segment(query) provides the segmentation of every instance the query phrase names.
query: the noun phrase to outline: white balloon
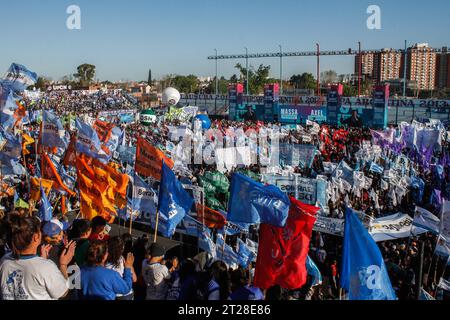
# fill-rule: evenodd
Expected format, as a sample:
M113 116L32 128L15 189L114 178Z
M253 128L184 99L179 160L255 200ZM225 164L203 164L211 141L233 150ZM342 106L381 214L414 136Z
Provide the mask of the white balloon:
M162 94L162 103L165 105L170 106L174 106L180 101L181 97L181 96L178 90L174 88L170 87L164 90Z

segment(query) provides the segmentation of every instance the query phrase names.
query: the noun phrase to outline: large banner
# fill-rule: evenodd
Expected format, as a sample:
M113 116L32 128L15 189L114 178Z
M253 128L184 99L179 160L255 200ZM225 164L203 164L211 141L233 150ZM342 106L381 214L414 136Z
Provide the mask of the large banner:
M263 176L263 181L266 183L275 185L280 188L281 191L295 198L304 203L314 205L319 204L319 206L323 207L327 206L326 195L327 182L323 180L319 180L306 178L300 176L300 175L295 174L288 176L266 175Z
M378 242L403 238L407 238L412 236L411 230L412 228L413 219L406 214L399 213L392 215L376 219L373 219L361 212L357 212L359 218L367 229L375 241ZM337 236L344 236L344 232L345 220L343 219L331 218L318 215L313 230L319 232L321 232ZM426 232L426 230L420 229L416 229L415 235Z

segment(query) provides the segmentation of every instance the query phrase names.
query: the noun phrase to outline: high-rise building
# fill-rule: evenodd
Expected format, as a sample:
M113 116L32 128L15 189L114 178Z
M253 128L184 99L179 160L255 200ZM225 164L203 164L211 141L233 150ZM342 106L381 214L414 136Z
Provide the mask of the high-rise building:
M419 90L435 90L436 64L436 53L434 49L429 47L427 43L423 43L421 44L416 44L412 47L408 48L407 53L407 80L412 80L416 82ZM401 70L401 75L403 75L403 62L404 57L402 57Z
M362 59L361 72L362 77L365 75L371 77L372 77L373 73L373 71L374 53L370 52L362 52L361 55L358 53L355 58L355 75L359 75L359 67L360 59Z
M446 88L450 88L450 52L447 47L443 47L442 52L436 55L436 67L435 84L437 88L442 89Z
M382 49L381 51L374 54L373 63L373 78L376 82L380 83L389 80L396 79L400 78L400 70L402 59L402 55L401 53L391 49Z

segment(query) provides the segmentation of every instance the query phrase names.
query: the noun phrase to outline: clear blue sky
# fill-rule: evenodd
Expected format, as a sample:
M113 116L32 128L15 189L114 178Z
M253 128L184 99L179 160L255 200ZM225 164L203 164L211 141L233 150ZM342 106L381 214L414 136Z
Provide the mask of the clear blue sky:
M79 64L86 62L97 65L97 77L102 80L146 80L149 67L156 78L168 73L187 74L191 73L201 76L214 75L214 61L205 59L217 48L220 54L244 52L244 46L248 47L250 53L278 51L278 44L282 45L285 51L314 50L316 41L320 43L323 50L357 48L357 41L362 41L363 49L376 49L385 47L402 48L405 38L411 43L426 42L435 47L450 45L450 0L438 0L277 0L114 0L1 0L0 27L2 31L2 45L0 51L0 74L4 73L12 61L24 64L37 73L57 80L65 75L73 73ZM285 77L302 72L315 72L315 58L286 58L284 64ZM323 57L322 70L333 69L340 73L353 73L353 59L349 57ZM381 6L382 30L369 30L366 26L367 14L366 9L371 3ZM81 30L67 30L66 25L66 9L71 3L81 7ZM236 72L234 65L239 61L229 60L219 62L219 74L229 77ZM277 59L250 60L252 65L263 63L272 65L271 74L277 78L279 71Z

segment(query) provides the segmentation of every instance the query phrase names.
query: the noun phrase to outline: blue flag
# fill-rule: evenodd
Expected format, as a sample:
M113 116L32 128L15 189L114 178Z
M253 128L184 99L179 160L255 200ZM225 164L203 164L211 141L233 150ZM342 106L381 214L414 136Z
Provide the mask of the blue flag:
M13 63L8 70L6 76L2 82L3 86L8 87L15 91L24 91L27 87L35 84L37 80L37 74L29 70L24 66L19 64Z
M53 209L46 195L44 190L41 185L40 189L41 195L41 204L39 210L38 215L42 222L43 221L50 221L52 218L52 213Z
M224 242L224 238L219 234L217 234L216 247L216 259L222 261L228 265L230 267L239 264L239 257L237 253L233 250L233 248Z
M265 223L280 227L284 227L289 213L290 201L287 195L281 191L278 187L271 185L266 186L249 178L239 173L235 173L232 180L230 197L227 216L229 221L233 222L252 223Z
M347 291L349 296L349 300L395 300L396 296L391 284L384 262L383 258L377 245L373 239L352 209L347 208L346 213L341 276L341 287Z
M238 248L237 252L239 265L244 268L247 268L252 261L256 261L256 257L253 253L242 240L238 238L237 240Z
M42 146L54 147L58 147L65 148L67 143L64 140L65 131L59 118L54 114L48 111L44 110L43 113L42 129L41 142Z
M76 127L78 131L77 138L76 148L77 152L83 153L90 157L98 159L103 162L107 163L111 159L112 155L105 152L101 147L101 142L95 129L91 126L82 122L77 118L76 121Z
M136 174L134 174L133 193L133 202L132 209L138 211L152 214L156 213L157 200L158 200L156 193L145 181Z
M188 192L183 189L182 184L178 181L173 172L163 161L158 202L159 220L158 228L165 237L170 237L174 234L176 227L182 220L187 213L188 213L194 202L194 199L190 196Z
M383 174L384 170L381 166L376 164L375 162L371 162L371 164L369 170L376 173L381 174Z
M8 91L3 93L2 101L0 103L1 110L0 115L0 121L1 125L4 129L9 130L13 128L15 123L18 119L15 115L15 114L19 107L18 106L15 99L12 91Z
M209 230L205 226L202 231L198 234L198 247L203 250L210 254L215 258L216 254L216 246L214 242L211 238L211 236Z
M307 274L312 276L313 280L312 282L312 286L314 286L322 284L322 277L320 272L317 266L312 259L308 256L307 255L306 264Z

